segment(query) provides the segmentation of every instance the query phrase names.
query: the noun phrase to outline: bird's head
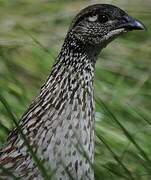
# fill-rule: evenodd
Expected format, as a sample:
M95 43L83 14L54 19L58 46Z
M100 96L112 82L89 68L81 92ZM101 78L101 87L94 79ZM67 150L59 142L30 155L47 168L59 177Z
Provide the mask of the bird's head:
M139 21L128 15L126 12L115 6L107 4L97 4L88 7L82 10L81 11L75 18L72 23L70 27L68 35L73 36L77 39L84 44L99 45L100 45L104 47L110 42L121 34L129 31L136 30L144 30L145 26Z

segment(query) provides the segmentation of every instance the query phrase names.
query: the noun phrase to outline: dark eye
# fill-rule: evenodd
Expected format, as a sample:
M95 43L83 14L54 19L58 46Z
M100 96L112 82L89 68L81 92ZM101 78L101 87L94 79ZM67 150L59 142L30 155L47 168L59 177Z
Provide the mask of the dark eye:
M107 15L100 15L98 20L99 20L100 23L106 23L109 19Z

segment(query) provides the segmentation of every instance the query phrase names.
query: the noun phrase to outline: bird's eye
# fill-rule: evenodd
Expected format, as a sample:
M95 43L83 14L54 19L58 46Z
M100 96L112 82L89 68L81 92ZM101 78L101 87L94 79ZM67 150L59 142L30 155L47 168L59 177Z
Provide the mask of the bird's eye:
M99 18L99 22L102 23L106 23L109 19L107 15L100 15Z

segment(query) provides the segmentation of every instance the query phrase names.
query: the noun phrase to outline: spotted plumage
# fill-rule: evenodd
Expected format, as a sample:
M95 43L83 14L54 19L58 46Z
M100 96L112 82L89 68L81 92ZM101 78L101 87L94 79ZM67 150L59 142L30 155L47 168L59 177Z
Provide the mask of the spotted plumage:
M72 178L78 180L85 179L94 180L94 175L92 165L94 161L94 118L95 114L93 92L93 87L95 64L97 58L102 49L111 41L121 34L128 31L138 29L144 29L144 26L138 21L129 16L122 10L115 6L104 4L96 4L88 7L84 9L76 16L71 25L68 32L63 45L50 74L42 88L39 94L22 117L19 123L19 125L36 155L43 161L46 169L50 168L54 174L53 178L60 180L67 180ZM16 177L20 177L23 179L43 179L43 178L36 164L32 158L25 143L17 129L16 129L9 135L8 140L1 151L0 163L5 168L12 172ZM1 179L11 179L11 177L3 172L0 172Z

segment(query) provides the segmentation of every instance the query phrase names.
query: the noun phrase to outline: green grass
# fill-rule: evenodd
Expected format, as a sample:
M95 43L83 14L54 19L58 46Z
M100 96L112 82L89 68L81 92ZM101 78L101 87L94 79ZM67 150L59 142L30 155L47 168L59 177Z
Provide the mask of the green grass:
M119 180L123 179L138 180L146 180L151 179L151 113L150 109L151 105L151 76L150 78L151 66L151 5L149 1L136 0L132 1L111 1L115 4L125 9L132 15L142 20L149 30L146 32L132 32L120 38L113 42L104 50L96 64L95 90L96 106L96 136L95 171L96 179L107 180ZM76 13L82 8L90 3L87 1L59 1L13 0L0 0L0 91L0 95L5 98L9 105L10 109L18 120L36 95L40 87L49 73L55 57L57 56L71 20ZM8 131L16 126L14 122L4 105L0 102L0 146L6 141Z

